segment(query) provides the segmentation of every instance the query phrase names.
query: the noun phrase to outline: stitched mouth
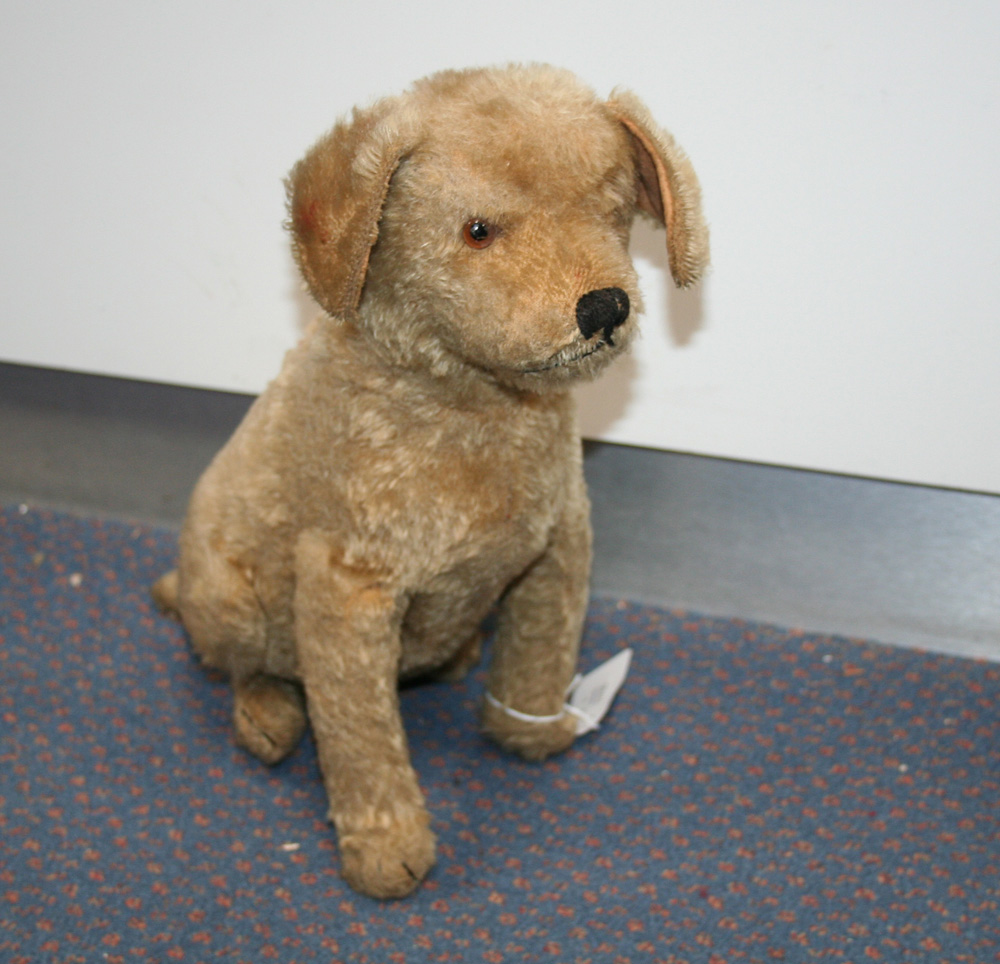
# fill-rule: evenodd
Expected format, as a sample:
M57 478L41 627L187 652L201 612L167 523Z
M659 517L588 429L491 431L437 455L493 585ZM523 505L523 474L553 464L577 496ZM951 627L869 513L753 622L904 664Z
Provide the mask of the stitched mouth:
M532 368L523 369L523 374L537 374L573 365L596 353L606 347L606 343L602 341L578 354L562 357L563 351L550 358L544 365Z

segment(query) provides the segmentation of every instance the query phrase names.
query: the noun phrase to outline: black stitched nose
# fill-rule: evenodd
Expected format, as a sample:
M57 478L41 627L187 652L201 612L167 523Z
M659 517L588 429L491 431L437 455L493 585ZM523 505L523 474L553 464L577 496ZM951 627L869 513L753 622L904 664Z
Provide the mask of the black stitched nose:
M585 338L589 339L599 331L603 331L603 340L613 346L612 335L613 331L627 320L630 308L628 294L616 286L588 292L579 299L576 309L576 315L578 326Z

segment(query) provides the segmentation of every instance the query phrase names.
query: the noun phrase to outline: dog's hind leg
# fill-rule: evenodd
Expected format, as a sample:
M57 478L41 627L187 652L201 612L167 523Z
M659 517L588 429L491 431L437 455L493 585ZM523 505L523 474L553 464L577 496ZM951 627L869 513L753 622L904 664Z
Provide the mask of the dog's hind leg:
M194 649L208 665L228 673L233 687L233 723L236 742L267 764L277 763L294 749L306 728L305 702L299 685L267 672L267 618L255 587L254 572L219 549L200 543L187 545L182 553L181 577L175 571L162 578L154 588L154 597L161 606L180 614Z
M467 638L451 659L432 674L432 678L442 682L460 682L480 663L485 632L480 629Z
M295 683L259 672L249 677L233 679L234 698L233 721L237 743L268 764L276 764L286 757L297 745L307 725L305 702L301 688Z

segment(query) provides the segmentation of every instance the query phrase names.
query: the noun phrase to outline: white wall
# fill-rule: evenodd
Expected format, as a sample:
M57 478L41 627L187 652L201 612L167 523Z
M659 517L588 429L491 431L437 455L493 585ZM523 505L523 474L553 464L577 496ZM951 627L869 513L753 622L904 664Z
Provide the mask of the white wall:
M1000 7L983 2L806 2L707 0L695 5L646 0L477 3L438 0L421 4L179 0L164 4L37 2L6 11L0 36L2 251L0 262L0 359L246 392L263 387L311 309L299 293L283 231L283 175L309 143L349 108L444 66L540 59L570 67L603 94L619 83L637 91L689 152L701 176L713 235L713 274L697 293L669 292L661 236L640 226L633 243L648 301L643 340L634 356L581 394L587 434L621 442L1000 493L1000 324L1000 194L994 177L1000 149Z

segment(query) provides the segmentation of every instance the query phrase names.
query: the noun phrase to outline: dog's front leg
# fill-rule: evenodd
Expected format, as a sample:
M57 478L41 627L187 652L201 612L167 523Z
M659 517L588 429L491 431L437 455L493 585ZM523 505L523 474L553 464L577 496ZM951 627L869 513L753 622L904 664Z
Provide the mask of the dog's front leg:
M591 534L588 503L582 490L578 499L573 500L562 522L556 527L546 551L510 589L501 604L496 642L487 685L488 696L483 708L483 730L498 743L528 759L539 760L569 748L576 735L576 719L564 710L567 692L574 675L583 623L587 609L591 553Z
M306 532L299 540L296 552L295 630L302 677L330 807L330 817L338 833L342 875L355 890L379 898L402 897L415 889L434 864L435 843L423 797L411 765L399 711L397 688L403 596L372 575L345 567L322 535Z

